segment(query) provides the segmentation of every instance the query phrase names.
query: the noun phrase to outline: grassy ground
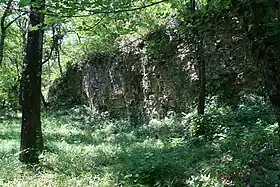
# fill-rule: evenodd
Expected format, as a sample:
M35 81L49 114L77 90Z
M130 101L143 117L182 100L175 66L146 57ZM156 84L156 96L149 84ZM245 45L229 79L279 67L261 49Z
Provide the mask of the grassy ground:
M0 118L0 186L105 186L202 186L280 186L280 148L279 139L274 132L276 125L270 111L263 105L242 105L234 111L219 108L208 110L208 115L199 118L194 114L190 114L183 119L167 119L160 121L154 120L147 124L136 129L131 127L126 121L95 120L90 117L85 109L79 108L48 113L42 116L46 151L40 156L41 164L32 167L23 165L18 161L20 119L14 116L4 116Z

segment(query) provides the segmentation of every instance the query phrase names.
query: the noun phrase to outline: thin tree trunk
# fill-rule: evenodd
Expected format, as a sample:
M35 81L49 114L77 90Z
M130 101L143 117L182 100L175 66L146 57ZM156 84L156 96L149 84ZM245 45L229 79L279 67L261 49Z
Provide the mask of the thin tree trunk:
M206 82L205 61L201 56L201 54L199 54L198 59L198 66L199 70L198 74L199 80L199 89L198 106L198 114L204 114L205 106L206 89Z
M198 103L197 110L198 114L204 114L205 107L206 87L206 80L205 61L203 58L203 50L202 52L203 47L202 38L199 37L199 33L197 29L195 27L193 30L194 37L194 41L196 57L198 65L198 72L199 86L199 90ZM194 0L190 0L190 10L193 12L195 12L196 8L196 1Z
M61 64L60 55L60 50L58 45L59 45L57 42L56 50L57 56L57 60L60 72L61 76L63 76L63 72Z
M51 68L50 61L48 61L48 77L50 81L51 79Z
M61 43L60 43L61 41L60 40L64 37L60 37L62 36L61 33L61 25L59 25L57 29L56 44L56 48L57 60L61 76L63 76L63 72L61 64L60 53L61 47Z
M23 88L22 109L21 139L21 144L20 148L21 152L20 156L20 160L25 163L37 163L39 160L38 156L43 149L43 140L42 136L40 116L41 112L41 84L42 62L43 35L43 28L41 27L37 30L32 30L28 31L28 39L26 49L26 55L24 61L24 70L22 80L23 85L22 90ZM42 24L44 20L44 15L39 12L44 8L45 0L32 0L31 3L35 3L40 6L31 6L30 21L30 25L33 27Z
M28 19L24 20L24 22L22 22L22 26L20 22L18 24L19 30L22 34L22 55L25 56L26 54L27 42L28 34L27 30L28 32L28 25L29 21ZM19 103L22 108L23 98L23 85L24 69L24 64L22 64L22 69L20 82L19 97Z
M6 36L6 30L4 29L3 31L3 28L1 32L0 45L0 65L3 63L4 49L5 40Z
M48 108L48 104L41 90L41 97L42 103L45 108Z
M190 7L191 11L193 11L194 13L196 5L196 1L194 0L190 0Z
M7 3L7 6L5 10L4 11L3 15L2 15L0 24L1 26L1 31L0 48L0 65L2 65L3 61L4 51L4 47L6 35L7 26L5 26L5 22L8 15L8 13L10 10L13 0L9 0ZM10 26L10 23L9 24Z

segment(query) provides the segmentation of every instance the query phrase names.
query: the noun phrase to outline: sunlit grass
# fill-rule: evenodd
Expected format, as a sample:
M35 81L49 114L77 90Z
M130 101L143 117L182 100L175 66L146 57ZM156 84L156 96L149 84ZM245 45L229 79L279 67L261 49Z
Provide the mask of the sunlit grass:
M0 124L0 186L106 186L210 186L222 186L226 184L234 186L249 184L257 186L263 184L278 184L280 171L280 162L279 157L273 155L279 154L279 138L274 134L275 122L271 123L257 118L250 118L237 123L232 113L222 114L221 119L214 114L214 122L225 123L224 116L228 116L225 124L227 131L219 132L219 136L213 139L206 139L202 136L194 136L188 132L188 126L197 124L188 123L188 119L181 120L174 118L165 119L160 121L154 120L143 126L136 128L131 127L128 122L122 121L99 120L93 119L87 114L77 109L42 114L42 120L45 145L45 150L40 156L40 164L32 167L23 165L18 161L20 120L17 118L1 119ZM262 180L264 173L268 173L264 182ZM245 123L250 124L244 130Z

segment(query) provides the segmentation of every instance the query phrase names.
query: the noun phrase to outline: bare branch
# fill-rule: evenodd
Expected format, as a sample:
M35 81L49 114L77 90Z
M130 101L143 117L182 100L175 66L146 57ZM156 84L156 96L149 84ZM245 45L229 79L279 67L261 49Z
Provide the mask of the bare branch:
M59 15L59 13L54 12L50 11L46 11L45 14L46 15L52 17L70 18L73 17L86 17L95 15L100 14L111 14L127 12L131 12L143 9L150 7L166 2L170 1L168 0L162 0L139 7L137 7L129 9L119 9L110 11L102 10L84 10L82 11L86 11L90 12L88 14L80 15L64 15L66 14ZM23 12L28 12L20 9L19 9L18 10L18 11ZM79 11L81 11L80 9ZM69 9L70 11L70 8Z
M9 27L16 21L23 16L27 14L28 13L24 13L20 15L19 15L7 24L4 28L7 29Z
M55 38L55 29L53 26L52 30L53 34L52 43L51 50L48 56L42 63L43 66L45 63L46 63L51 59L53 52L55 48L56 43Z
M7 17L12 4L12 1L14 0L9 0L7 4L7 6L1 18L1 31L2 33L6 31L5 22L5 21Z

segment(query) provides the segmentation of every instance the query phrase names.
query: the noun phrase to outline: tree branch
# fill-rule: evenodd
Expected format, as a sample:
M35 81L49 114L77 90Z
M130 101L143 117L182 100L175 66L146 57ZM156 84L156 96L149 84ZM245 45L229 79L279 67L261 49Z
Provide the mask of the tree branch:
M92 16L98 14L113 14L117 13L130 12L139 10L143 9L156 5L169 1L170 0L160 0L162 1L153 2L155 3L150 3L150 4L139 7L137 7L129 9L119 9L110 11L102 10L84 10L89 12L89 14L79 15L60 15L57 13L49 11L46 12L45 15L53 17L57 17L58 16L62 18L65 17L85 17ZM69 10L71 10L70 8Z
M16 21L23 16L27 14L26 12L24 13L20 15L19 15L11 21L5 26L4 27L5 30L10 26Z
M48 56L42 63L42 65L43 65L49 61L52 56L53 52L55 48L55 42L56 44L55 37L55 28L54 27L52 28L53 34L52 43L51 50Z
M9 0L7 4L7 6L1 18L1 31L2 33L6 31L7 27L5 27L5 21L8 15L10 8L12 4L12 1L14 0Z

